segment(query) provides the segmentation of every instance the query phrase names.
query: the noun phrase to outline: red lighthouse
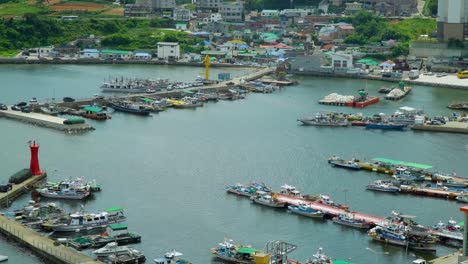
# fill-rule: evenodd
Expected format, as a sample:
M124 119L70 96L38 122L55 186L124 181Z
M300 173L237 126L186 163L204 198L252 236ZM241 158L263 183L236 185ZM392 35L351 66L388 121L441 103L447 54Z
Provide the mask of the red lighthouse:
M39 145L34 141L30 142L31 157L30 164L30 171L33 176L40 175L42 175L43 174L40 169L39 163L38 156Z

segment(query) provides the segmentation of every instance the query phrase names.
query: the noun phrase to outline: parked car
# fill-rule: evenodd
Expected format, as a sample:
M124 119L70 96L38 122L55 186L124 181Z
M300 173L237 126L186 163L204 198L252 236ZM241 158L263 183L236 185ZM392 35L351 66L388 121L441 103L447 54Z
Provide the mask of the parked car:
M21 112L27 113L31 113L32 111L32 107L30 106L25 106L20 108L21 110Z
M8 107L4 104L0 103L0 110L8 110Z
M0 192L7 192L11 190L12 190L12 184L10 183L6 184L0 184Z
M25 102L19 102L15 104L15 106L22 107L27 106L27 103Z
M17 111L21 111L21 108L19 106L15 105L13 105L12 107L11 105L11 110Z
M73 102L76 100L74 98L68 97L64 97L63 100L65 102Z
M234 85L234 82L228 82L225 84L230 85Z

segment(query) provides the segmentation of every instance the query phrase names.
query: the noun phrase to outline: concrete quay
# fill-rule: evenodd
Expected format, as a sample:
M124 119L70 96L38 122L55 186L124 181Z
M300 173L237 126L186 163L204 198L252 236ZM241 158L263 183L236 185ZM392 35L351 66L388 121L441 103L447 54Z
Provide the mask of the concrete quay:
M0 216L0 233L28 248L41 257L47 259L47 263L56 264L100 264L103 262L96 261L89 257L75 250L65 246L56 244L52 239L42 236L37 232L30 229L13 220L7 218L3 216Z
M12 186L12 190L9 191L4 193L0 193L0 207L9 207L13 201L26 191L32 186L36 183L47 177L47 176L46 172L41 175L33 176L19 184L13 184Z
M440 132L453 133L459 133L468 134L468 123L466 122L447 122L446 124L440 125L434 125L418 124L413 126L411 130L422 131Z
M0 116L13 119L32 124L40 126L45 127L56 129L61 131L70 132L77 132L90 130L93 128L89 124L83 123L85 124L76 124L66 125L63 123L66 119L58 117L33 112L29 113L24 113L20 111L16 111L10 109L6 110L0 110Z

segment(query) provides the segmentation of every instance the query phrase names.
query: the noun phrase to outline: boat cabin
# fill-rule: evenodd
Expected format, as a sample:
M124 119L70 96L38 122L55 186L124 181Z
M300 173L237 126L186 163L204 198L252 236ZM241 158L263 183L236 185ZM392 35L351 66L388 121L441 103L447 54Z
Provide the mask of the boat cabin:
M112 207L110 208L105 209L105 210L108 215L108 217L110 220L118 222L121 221L125 220L126 218L124 214L124 208L122 207Z
M71 219L70 225L74 225L74 226L91 224L100 223L107 223L108 221L108 213L106 212L101 212L103 213L93 214L78 214L80 213L72 214L70 215Z

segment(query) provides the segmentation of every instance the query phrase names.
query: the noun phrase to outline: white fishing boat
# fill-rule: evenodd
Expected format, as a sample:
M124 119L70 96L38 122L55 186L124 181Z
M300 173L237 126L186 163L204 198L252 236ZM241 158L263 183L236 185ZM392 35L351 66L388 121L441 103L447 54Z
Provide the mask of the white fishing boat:
M0 255L0 262L7 261L8 261L8 256Z
M89 196L90 192L89 191L81 190L70 189L54 190L50 190L46 188L38 188L40 189L36 189L39 194L44 197L48 198L61 199L65 199L80 200L85 198Z
M94 253L98 258L105 257L112 255L117 255L122 254L128 252L130 248L126 246L117 246L119 245L115 242L112 242L99 249L93 251L93 255Z
M275 195L270 195L266 193L261 191L257 191L258 196L251 197L252 202L255 203L271 207L278 208L283 208L287 205L286 204L285 202L281 202L277 200Z

